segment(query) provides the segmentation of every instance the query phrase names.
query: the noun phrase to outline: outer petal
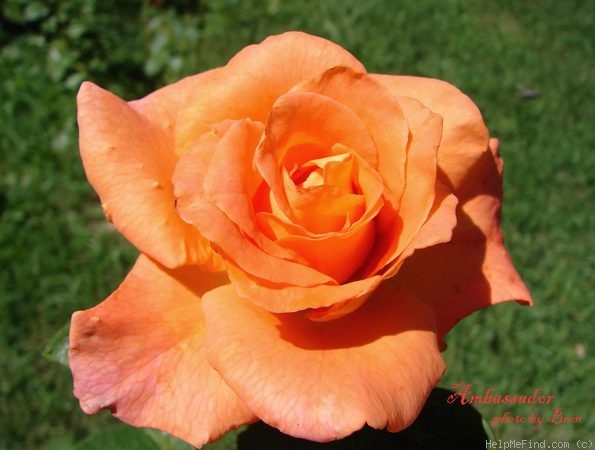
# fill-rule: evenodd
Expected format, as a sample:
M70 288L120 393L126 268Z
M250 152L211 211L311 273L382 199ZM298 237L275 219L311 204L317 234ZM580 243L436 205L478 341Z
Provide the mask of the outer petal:
M237 119L250 118L264 123L271 108L276 99L301 81L311 78L334 66L347 66L364 73L364 67L348 52L339 46L325 39L299 32L289 32L279 35L269 37L260 44L248 46L241 51L222 69L221 76L217 75L217 82L210 85L203 85L195 91L180 119L176 132L176 141L182 152L189 148L199 135L205 131L208 124L227 119Z
M200 236L196 229L182 221L175 211L171 178L177 158L174 153L172 134L167 132L167 123L160 127L154 122L158 120L155 105L150 119L144 116L139 110L110 93L90 83L84 83L79 91L78 100L81 155L88 178L100 197L106 216L127 239L140 250L169 267L174 267L184 264L204 264L214 269L219 267L209 243ZM164 121L170 120L163 116Z
M234 390L262 420L288 434L317 441L328 441L349 435L367 423L376 428L388 427L392 431L402 430L415 419L430 392L443 373L444 365L439 353L434 329L432 312L421 302L403 292L383 290L352 315L331 322L317 323L295 314L276 315L265 311L238 297L232 287L222 287L205 294L203 306L207 323L206 342L208 359Z
M204 327L199 294L226 281L224 274L207 274L192 266L169 272L142 255L120 287L104 302L94 308L73 314L70 338L70 363L74 378L74 391L86 413L95 413L103 409L110 409L115 416L132 425L159 428L190 442L199 447L230 429L253 420L254 416L206 361L203 347Z
M446 82L435 79L406 76L382 75L370 75L385 85L396 96L402 96L411 97L418 100L433 112L442 116L444 120L442 139L439 150L438 163L445 176L442 181L452 186L455 194L460 198L466 188L462 182L468 172L485 152L488 142L488 131L484 123L480 112L473 102L457 88Z
M205 87L209 86L218 81L222 69L218 68L190 76L186 77L176 82L159 89L141 99L129 102L129 105L158 127L163 128L165 132L173 135L178 115L194 92Z
M432 306L436 313L439 336L443 336L460 320L478 309L502 302L515 300L525 304L532 304L531 296L515 269L504 245L500 223L502 172L502 162L498 153L496 140L490 140L490 148L471 170L468 176L476 190L474 194L460 200L457 214L458 222L450 242L419 250L406 260L399 272L393 279L397 285L409 289Z

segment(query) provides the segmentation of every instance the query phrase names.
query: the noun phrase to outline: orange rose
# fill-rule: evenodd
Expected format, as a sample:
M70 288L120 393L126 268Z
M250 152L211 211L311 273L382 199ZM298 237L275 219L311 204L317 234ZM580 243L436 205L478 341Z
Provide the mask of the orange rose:
M190 77L129 104L88 82L82 85L78 98L81 154L88 177L101 199L107 218L143 253L121 286L102 304L72 316L70 359L76 394L87 414L107 408L129 424L163 429L199 446L234 427L260 419L290 435L320 441L342 438L365 425L397 431L410 425L445 369L438 345L455 322L479 308L512 299L525 303L532 302L504 247L500 225L502 161L476 107L463 93L443 81L413 77L369 74L352 55L327 40L300 33L286 33L240 51L226 66Z

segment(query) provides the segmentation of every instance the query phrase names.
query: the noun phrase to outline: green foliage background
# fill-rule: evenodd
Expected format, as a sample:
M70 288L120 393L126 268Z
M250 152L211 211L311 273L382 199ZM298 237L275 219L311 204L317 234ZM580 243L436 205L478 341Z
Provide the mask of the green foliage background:
M475 314L459 325L448 337L446 388L457 381L469 382L479 394L491 387L502 393L531 393L537 388L556 396L555 403L567 415L582 417L582 424L544 425L535 432L526 423L495 426L496 435L504 439L575 440L594 436L593 397L595 390L594 336L595 298L593 291L595 248L593 204L595 197L595 77L593 69L595 8L590 0L413 0L294 0L119 1L115 0L5 0L0 3L0 401L0 449L65 449L113 421L105 415L85 417L72 396L69 371L41 357L52 335L66 323L74 310L89 307L105 297L118 285L136 257L136 251L105 223L97 198L86 181L78 155L74 100L80 81L90 80L131 100L184 76L223 64L243 46L284 30L298 29L329 38L351 51L373 72L421 75L448 80L470 95L483 112L492 135L499 137L506 164L504 218L505 236L515 262L534 295L537 307L531 309L509 304ZM528 417L533 411L549 418L551 407L484 405L478 407L488 421L507 411ZM228 439L216 448L233 448Z

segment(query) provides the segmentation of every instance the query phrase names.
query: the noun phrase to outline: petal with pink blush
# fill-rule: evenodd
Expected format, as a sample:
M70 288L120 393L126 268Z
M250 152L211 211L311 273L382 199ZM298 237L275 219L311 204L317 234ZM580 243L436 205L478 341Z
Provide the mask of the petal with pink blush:
M141 255L122 285L104 302L93 308L75 313L71 323L69 359L74 379L74 392L80 401L82 409L89 415L108 408L118 418L135 426L160 428L199 447L231 429L256 419L254 415L226 384L205 358L204 337L204 319L201 307L201 294L228 281L223 273L213 274L202 272L196 265L170 271Z
M110 93L90 83L83 83L78 95L78 115L81 155L88 178L100 197L106 216L123 235L140 250L169 267L174 267L185 264L201 264L210 269L220 270L221 266L207 241L203 239L196 229L183 221L176 213L171 178L177 158L173 150L173 136L164 129L144 116L132 106Z
M206 338L207 357L209 361L246 404L263 421L292 436L323 442L344 437L368 424L375 428L399 431L411 424L417 416L430 392L442 375L445 367L438 349L433 313L426 305L405 292L381 289L362 307L352 314L331 322L314 322L299 314L275 314L265 311L246 300L239 298L232 287L222 287L209 292L204 296L203 305L207 325Z
M413 254L417 250L438 245L448 242L452 239L454 229L457 224L457 215L456 210L458 203L456 196L438 182L436 185L436 194L434 203L426 221L409 244L397 258L388 265L384 275L386 277L392 277L400 268L405 260Z
M478 309L506 301L516 301L529 305L533 304L531 296L516 270L504 245L500 223L500 215L502 188L502 162L498 153L496 140L491 140L489 149L468 174L468 180L473 180L475 192L460 200L457 212L457 223L450 242L418 250L406 260L398 273L392 280L396 285L412 291L435 310L439 335L443 337L456 323ZM432 283L428 283L427 274L431 274Z

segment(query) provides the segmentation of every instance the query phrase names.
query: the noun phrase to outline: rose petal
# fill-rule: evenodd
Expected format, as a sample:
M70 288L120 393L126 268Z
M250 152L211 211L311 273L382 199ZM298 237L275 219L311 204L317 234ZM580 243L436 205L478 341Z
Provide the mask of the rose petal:
M421 228L418 233L400 255L382 270L382 279L393 277L399 270L406 259L416 250L450 241L452 235L452 231L456 224L456 208L458 199L439 183L436 187L436 198L428 219ZM367 298L362 296L357 298L350 299L343 302L338 302L327 308L321 308L307 315L310 319L320 321L333 320L351 313L363 305ZM392 281L383 281L390 284Z
M205 199L227 216L242 232L247 234L258 246L273 256L295 260L296 256L271 242L260 230L255 221L252 200L262 180L253 167L252 160L262 132L262 124L247 120L233 121L228 131L220 136L219 141L205 142L206 146L214 147L210 153L210 160L203 166L198 166L201 160L189 154L183 156L174 176L174 184L178 192L192 194L195 198L199 195L204 195ZM196 149L198 157L206 151L199 145ZM178 189L177 182L189 184L182 189ZM181 197L180 210L184 209L185 200ZM196 188L202 184L201 190Z
M249 273L273 282L294 284L300 286L309 286L327 283L335 283L330 277L312 268L284 258L288 251L280 247L274 248L274 244L270 239L265 251L253 239L249 239L245 234L258 230L248 227L245 231L229 217L235 217L243 225L254 218L249 217L247 193L250 189L247 184L249 181L242 176L243 167L241 161L246 162L246 155L253 151L255 125L250 121L236 121L220 140L201 139L196 143L194 148L180 159L173 178L178 212L187 222L195 225L209 241L213 243L225 259L229 259ZM207 176L210 172L210 165L213 161L219 168L218 155L226 156L228 151L231 156L237 155L240 163L229 160L229 168L233 173L228 182L222 181L228 187L233 185L233 190L226 192L218 187L216 171L206 180L201 169L208 167ZM210 203L205 190L195 187L202 183L218 204ZM264 246L267 239L261 232L257 241ZM210 157L212 161L205 163L205 159ZM202 143L209 148L201 149ZM213 151L212 145L217 145ZM225 212L218 207L225 208ZM275 255L275 251L282 252ZM233 175L241 177L236 179Z
M250 118L264 123L273 104L280 96L290 90L295 84L318 75L329 68L340 65L351 67L356 71L365 72L364 67L351 54L341 47L325 39L299 32L289 32L279 35L269 37L259 44L246 47L235 56L217 75L213 83L203 84L194 91L186 109L181 113L176 132L176 141L181 154L188 150L197 138L208 129L208 124L228 119L237 119Z
M458 201L455 196L439 185L437 189L436 200L428 219L411 242L399 256L383 269L381 279L384 280L397 274L403 263L415 250L447 242L451 239L453 229L456 224L456 216L455 211ZM329 307L320 308L308 314L309 319L319 321L334 320L351 313L361 307L367 299L367 296L361 296L335 303ZM390 284L392 281L383 281Z
M343 216L343 224L347 221L349 225L338 231L315 235L311 233L303 233L295 232L289 225L285 225L283 221L262 215L257 216L262 225L275 227L280 234L276 235L278 244L294 251L305 259L308 264L322 272L331 276L339 283L346 282L365 261L373 245L376 227L373 220L383 204L383 198L384 186L377 172L370 168L362 158L354 154L353 182L357 184L362 192L366 205L366 210L354 223L350 223L348 214ZM324 198L312 201L318 208L312 207L311 214L319 214L319 210L325 208ZM285 190L290 193L290 188ZM326 208L331 209L326 203ZM336 263L341 260L341 264Z
M281 97L274 105L267 120L264 138L255 155L255 164L266 183L270 187L276 201L284 214L296 223L300 223L300 211L293 208L285 188L281 168L291 171L295 166L299 167L311 160L331 156L334 151L342 151L346 147L358 154L371 166L375 168L377 155L375 145L364 125L355 113L348 108L333 99L309 92L292 92Z
M484 123L480 112L475 104L464 94L460 90L448 83L440 80L419 77L370 74L370 76L385 85L393 95L410 97L418 100L433 112L443 117L443 133L438 155L438 164L443 173L442 181L452 189L459 199L468 188L462 183L468 172L485 151L488 143L488 131Z
M383 278L379 275L338 285L323 284L306 287L277 283L251 275L240 269L231 262L227 262L228 274L240 296L269 311L278 313L299 311L311 308L315 309L327 307L350 300L358 301L367 298L374 289L379 285Z
M112 94L86 81L81 87L78 97L78 117L80 132L80 146L82 159L88 178L100 197L106 216L129 241L142 251L170 268L185 264L203 264L211 269L220 270L221 266L207 241L202 238L195 228L182 221L175 211L171 177L177 158L174 153L172 134L167 131L168 125L159 126L154 123L157 119L154 112L150 119L142 115L141 109L137 110L135 104L128 104Z
M399 269L405 260L409 257L417 250L448 242L452 239L453 231L457 223L457 217L456 208L458 204L458 200L455 195L438 182L435 187L436 193L434 203L426 221L409 244L397 258L388 265L384 274L385 278L393 276Z
M437 345L432 312L421 302L404 292L382 291L354 314L331 322L317 323L295 314L274 315L240 298L231 287L222 287L206 293L203 303L207 324L206 341L208 359L230 385L259 418L286 434L317 441L328 441L349 435L367 423L374 427L398 431L408 426L416 417L430 392L442 375L444 367Z
M216 82L222 69L219 68L210 70L194 75L186 77L176 82L161 88L140 99L129 102L129 105L139 112L147 119L157 126L162 128L169 133L173 134L175 130L178 114L184 107L192 93L209 85Z
M372 223L368 223L353 228L345 232L337 233L318 239L307 236L289 236L276 241L284 247L292 250L306 260L308 265L330 276L339 283L345 283L365 260L373 244L375 229Z
M387 189L386 198L392 203L394 208L398 208L398 200L405 184L405 164L407 153L408 125L398 103L382 83L378 82L365 73L355 71L348 67L333 67L318 77L304 82L294 89L300 91L311 91L333 99L355 112L370 133L378 152L378 164L369 163L379 171Z
M232 261L248 273L278 283L287 283L299 286L313 286L328 283L334 284L333 279L314 269L295 262L272 256L253 243L218 209L208 202L196 202L185 206L182 216L204 228L208 223L212 227L205 231L205 236L217 246L224 259Z
M399 203L398 216L387 229L382 229L377 237L373 253L369 258L367 266L362 272L362 276L376 273L400 255L419 231L421 227L426 220L435 198L437 163L437 152L441 137L442 129L442 121L440 117L432 113L420 103L415 100L404 97L398 97L399 103L409 125L410 135L407 152L407 161L405 173L405 185Z
M497 141L490 140L491 147L470 171L469 179L477 181L476 174L481 174L481 190L478 189L474 196L460 202L457 215L458 222L450 242L419 250L406 260L399 272L393 279L398 286L408 289L432 306L436 313L439 336L442 337L460 320L478 309L502 302L515 300L528 305L533 303L530 294L515 269L504 245L500 223L500 216L502 176L502 163L497 150ZM431 274L432 283L428 283L427 274Z
M220 436L228 430L255 419L254 415L230 389L204 358L204 327L200 296L207 290L227 281L223 274L206 274L195 266L169 271L141 255L133 269L120 287L104 302L94 308L73 314L70 336L70 365L74 378L74 391L86 413L95 413L103 409L110 409L115 416L132 425L159 428L199 446Z
M323 184L309 187L296 186L286 173L284 176L284 189L292 215L295 219L295 223L306 230L311 234L318 235L341 231L350 217L360 218L365 209L365 198L362 194L344 193L337 186Z

